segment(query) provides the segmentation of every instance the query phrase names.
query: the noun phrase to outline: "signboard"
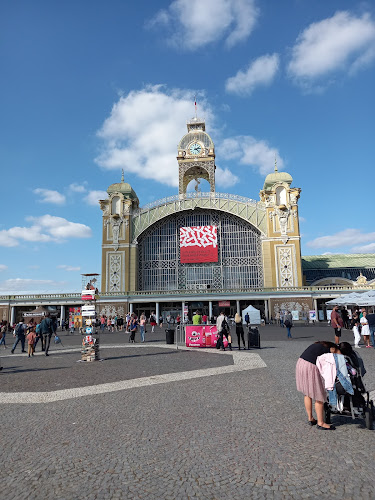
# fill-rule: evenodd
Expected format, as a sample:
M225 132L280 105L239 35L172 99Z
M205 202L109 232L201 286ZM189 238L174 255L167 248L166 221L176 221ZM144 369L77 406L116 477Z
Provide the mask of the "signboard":
M219 307L230 307L230 301L219 301L218 304Z
M309 317L310 321L316 321L316 311L314 310L310 310L309 313Z
M90 326L86 327L86 332L87 336L91 336L93 328L92 330L92 327L88 327ZM87 341L89 341L88 339Z
M299 319L299 312L298 310L296 311L291 311L292 316L292 320L294 321L298 321Z
M81 294L81 299L84 300L95 300L95 290L83 290Z
M82 312L95 311L95 305L85 305L81 307Z
M86 326L91 326L92 324L92 320L91 319L87 319L85 320Z
M180 259L181 263L193 263L218 262L217 230L217 226L196 226L192 227L180 227Z

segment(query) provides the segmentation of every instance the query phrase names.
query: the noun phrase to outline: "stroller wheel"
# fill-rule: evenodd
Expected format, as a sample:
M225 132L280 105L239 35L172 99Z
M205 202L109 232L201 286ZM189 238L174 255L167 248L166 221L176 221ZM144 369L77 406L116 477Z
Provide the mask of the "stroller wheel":
M331 411L329 405L326 403L324 403L324 419L325 423L330 424L331 424Z
M364 411L365 417L366 428L370 430L373 430L373 413L371 409L371 408L366 407Z

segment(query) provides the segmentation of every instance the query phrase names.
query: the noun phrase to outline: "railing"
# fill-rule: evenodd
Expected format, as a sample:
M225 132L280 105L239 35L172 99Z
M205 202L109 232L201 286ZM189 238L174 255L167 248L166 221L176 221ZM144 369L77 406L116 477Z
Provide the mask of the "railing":
M228 193L210 192L190 192L188 193L175 195L168 197L163 198L149 203L138 209L133 211L133 214L136 215L146 212L151 209L157 207L165 205L169 203L191 199L210 198L217 198L231 200L253 205L254 206L262 203L252 199L233 194Z
M113 298L121 298L127 300L137 297L166 296L200 296L204 295L213 296L217 295L229 297L234 295L243 294L249 295L278 293L284 295L290 293L302 293L325 292L333 295L351 291L362 291L375 290L375 284L371 285L355 286L313 286L293 287L255 288L219 289L199 290L174 290L132 291L122 293L116 292L108 292L100 295L100 299ZM0 302L30 300L68 300L81 298L81 293L71 293L53 294L44 293L42 294L1 295L0 296Z

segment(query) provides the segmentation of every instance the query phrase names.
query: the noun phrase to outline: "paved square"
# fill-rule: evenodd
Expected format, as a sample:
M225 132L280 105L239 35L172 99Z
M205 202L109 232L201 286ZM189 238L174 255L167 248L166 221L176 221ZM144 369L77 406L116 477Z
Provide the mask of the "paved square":
M294 369L299 355L313 340L333 338L331 329L324 327L296 327L293 332L295 338L287 342L285 330L274 326L262 328L262 350L228 352L179 350L165 345L164 334L159 331L144 344L129 345L126 333L102 334L101 363L78 363L80 336L62 336L64 348L55 345L48 359L38 353L33 359L1 350L2 363L0 404L2 413L1 461L3 469L0 499L77 499L141 498L146 499L200 498L204 499L285 498L374 498L373 460L375 449L375 433L364 428L363 421L334 417L336 432L322 432L307 425L302 396L295 390ZM369 374L364 378L370 390L375 390L375 349L360 349ZM46 401L15 400L15 398L43 395ZM68 396L57 401L47 394L64 394ZM94 387L109 388L98 393L88 392ZM344 332L343 340L351 340L352 332Z

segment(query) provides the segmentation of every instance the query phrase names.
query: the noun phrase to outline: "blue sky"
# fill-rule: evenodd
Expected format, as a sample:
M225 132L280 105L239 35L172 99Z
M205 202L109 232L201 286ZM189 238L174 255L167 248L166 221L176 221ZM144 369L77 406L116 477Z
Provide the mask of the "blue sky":
M1 123L0 158L2 175L0 235L0 292L79 291L81 272L101 272L101 212L97 203L109 185L120 180L122 167L127 181L132 185L142 204L177 193L176 145L186 130L186 123L194 114L194 97L196 93L199 113L216 145L217 191L234 193L258 200L266 174L272 171L276 154L279 169L291 173L294 185L302 188L300 207L303 254L375 252L375 229L373 224L375 41L375 10L373 2L286 0L256 0L94 1L63 2L3 0L0 22L1 92Z

